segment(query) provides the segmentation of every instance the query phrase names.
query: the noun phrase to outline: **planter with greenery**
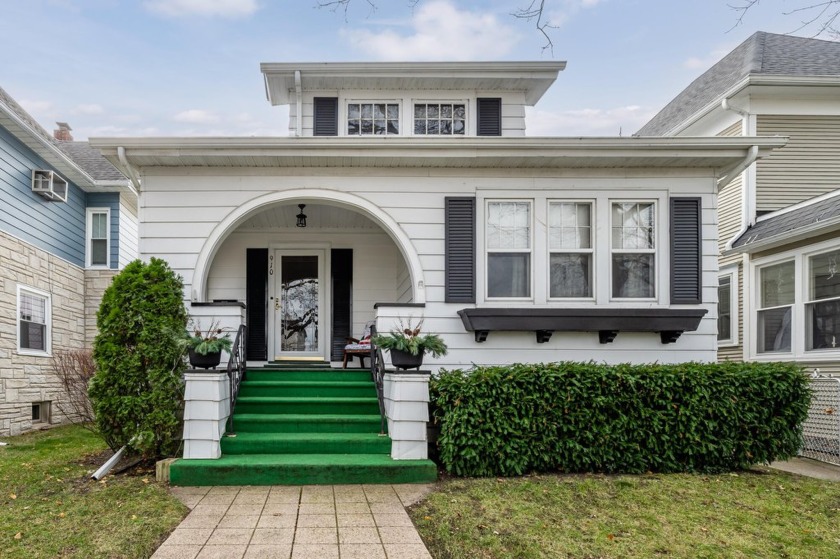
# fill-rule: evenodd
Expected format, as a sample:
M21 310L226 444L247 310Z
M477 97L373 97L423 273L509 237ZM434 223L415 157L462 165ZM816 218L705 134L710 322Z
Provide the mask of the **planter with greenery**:
M188 352L191 367L208 369L217 367L221 360L221 351L231 351L232 343L229 334L223 332L219 325L218 321L213 321L208 329L204 330L197 322L190 331L185 332L185 345Z
M427 352L436 358L446 355L448 349L442 338L436 334L422 334L422 326L422 320L413 328L410 323L405 325L400 320L399 329L393 330L388 334L374 336L373 343L380 348L389 351L393 365L398 369L418 368L422 365L423 357Z

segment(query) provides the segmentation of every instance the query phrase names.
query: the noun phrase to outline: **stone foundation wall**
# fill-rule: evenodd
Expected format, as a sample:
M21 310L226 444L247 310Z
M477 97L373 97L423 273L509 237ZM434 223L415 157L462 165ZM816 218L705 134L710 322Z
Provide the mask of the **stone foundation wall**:
M32 429L32 403L50 401L51 405L51 423L60 423L67 420L56 404L61 399L63 390L57 377L51 372L51 356L19 355L17 345L17 292L19 285L50 293L52 322L51 351L84 348L86 343L85 296L85 273L83 269L0 231L0 436L14 435Z
M117 274L118 270L85 270L85 297L84 302L85 332L86 346L91 348L95 337L98 332L96 323L97 319L97 314L104 292Z

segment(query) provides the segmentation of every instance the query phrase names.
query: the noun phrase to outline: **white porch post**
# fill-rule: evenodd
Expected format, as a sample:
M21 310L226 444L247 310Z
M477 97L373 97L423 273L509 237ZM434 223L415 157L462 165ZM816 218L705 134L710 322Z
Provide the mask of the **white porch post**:
M184 444L184 459L216 459L221 456L220 441L225 432L225 426L230 413L230 386L228 376L225 372L207 371L186 371L185 377Z
M421 459L428 459L427 425L429 418L429 387L430 371L385 373L383 380L384 403L388 425L388 432L392 442L391 457L396 460Z

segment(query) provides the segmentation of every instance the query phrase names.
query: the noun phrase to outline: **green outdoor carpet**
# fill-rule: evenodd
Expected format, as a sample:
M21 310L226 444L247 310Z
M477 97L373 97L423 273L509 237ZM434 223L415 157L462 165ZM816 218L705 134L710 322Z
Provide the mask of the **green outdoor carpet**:
M435 481L437 474L436 465L428 460L394 460L390 458L391 439L381 431L382 424L376 390L368 371L327 369L322 367L291 368L282 364L271 364L265 368L249 370L241 385L232 420L233 436L224 436L221 442L222 458L214 460L178 460L171 465L170 482L174 485L278 485L389 483L425 483Z

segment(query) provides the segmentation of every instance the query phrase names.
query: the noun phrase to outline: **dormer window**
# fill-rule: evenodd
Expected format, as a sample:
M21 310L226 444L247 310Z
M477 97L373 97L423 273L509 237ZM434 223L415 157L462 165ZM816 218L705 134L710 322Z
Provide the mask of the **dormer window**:
M399 104L395 103L381 102L360 103L352 102L347 104L347 135L399 135Z
M464 135L466 127L466 103L414 103L414 135Z

